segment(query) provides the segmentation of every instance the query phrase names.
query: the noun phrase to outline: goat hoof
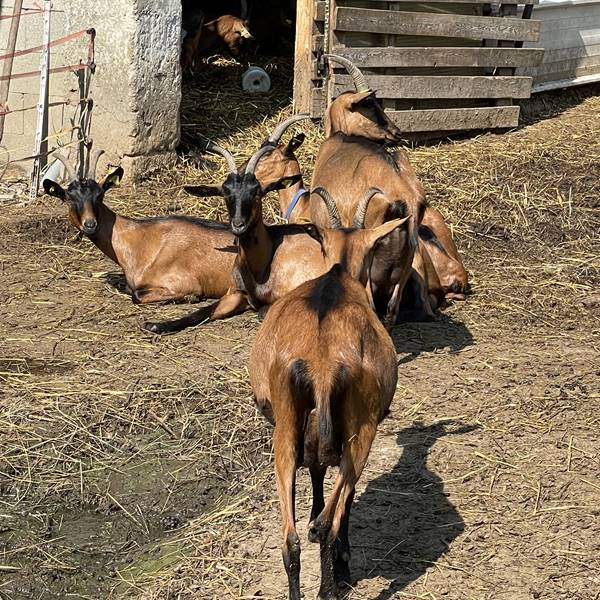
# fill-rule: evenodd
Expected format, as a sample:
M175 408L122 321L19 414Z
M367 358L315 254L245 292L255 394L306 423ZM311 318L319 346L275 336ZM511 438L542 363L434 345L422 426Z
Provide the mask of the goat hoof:
M158 334L163 333L160 323L151 322L147 322L143 324L143 328L148 331L152 333Z
M337 591L332 590L328 590L325 592L319 592L319 594L317 598L319 600L339 600L339 596Z
M320 540L320 533L315 521L313 521L309 524L308 535L308 540L313 543L318 543Z

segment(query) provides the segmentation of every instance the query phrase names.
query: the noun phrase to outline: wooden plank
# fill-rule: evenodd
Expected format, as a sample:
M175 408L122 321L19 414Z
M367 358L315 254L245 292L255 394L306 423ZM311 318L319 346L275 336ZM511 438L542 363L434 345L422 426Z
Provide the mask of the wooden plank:
M317 21L324 21L325 17L326 3L324 0L320 0L315 3L315 15L314 20Z
M336 7L334 15L334 25L336 30L343 31L363 32L402 35L420 35L443 36L473 39L486 39L520 41L538 41L540 29L540 22L513 18L488 17L448 14L439 14L340 7Z
M488 48L430 47L373 47L369 48L345 48L335 49L335 53L350 59L359 67L373 68L378 67L508 67L517 67L534 66L540 63L544 55L544 50L531 48L523 49Z
M453 131L473 129L486 129L514 127L518 125L519 106L507 106L505 107L493 107L446 109L394 111L386 111L386 113L403 132L408 133L427 131Z
M500 16L504 18L515 18L517 14L517 5L512 5L502 4L500 7ZM506 67L502 66L495 69L493 73L496 76L511 76L515 75L515 67ZM515 48L515 41L498 40L496 43L498 48ZM503 99L498 99L494 102L496 106L508 106L512 105L512 98L505 98ZM522 42L519 42L517 46L522 47Z
M531 89L531 78L518 76L512 77L478 76L408 76L386 75L370 75L366 78L370 86L377 91L380 98L416 99L431 98L477 98L481 99L510 98L529 98ZM354 88L350 77L343 74L334 74L334 95L338 95L344 91Z
M317 34L312 36L312 43L311 47L313 52L316 52L320 50L322 51L324 49L325 37L323 34Z
M296 112L306 112L312 109L312 79L314 68L314 56L312 50L312 39L314 24L315 0L297 0L297 12L295 46L294 79L294 108Z

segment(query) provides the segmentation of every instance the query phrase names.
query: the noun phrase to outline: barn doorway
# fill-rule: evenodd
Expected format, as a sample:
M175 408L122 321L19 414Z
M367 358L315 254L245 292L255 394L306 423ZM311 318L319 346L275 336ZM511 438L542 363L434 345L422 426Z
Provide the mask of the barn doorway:
M193 144L198 134L218 142L244 132L253 131L253 127L276 115L292 102L295 27L296 23L296 0L224 0L217 2L206 0L182 0L182 59L181 148L184 153L189 145ZM242 21L251 37L237 33L237 41L220 41L216 21L225 19L227 15ZM243 90L243 76L252 67L257 67L267 73L268 91L254 93ZM189 46L194 36L198 37L193 63L189 65Z

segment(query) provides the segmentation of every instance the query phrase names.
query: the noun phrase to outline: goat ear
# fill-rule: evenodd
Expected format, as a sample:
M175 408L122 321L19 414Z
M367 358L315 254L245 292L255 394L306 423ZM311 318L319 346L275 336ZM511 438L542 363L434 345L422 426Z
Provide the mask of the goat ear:
M64 189L60 185L53 181L48 179L43 179L43 188L47 194L58 198L62 200L66 200L66 194Z
M302 174L297 174L295 175L287 176L269 184L262 190L265 194L269 192L286 188L291 186L298 182L302 179Z
M370 90L369 91L361 92L354 93L352 99L350 103L350 110L354 111L359 108L362 103L375 97L375 92Z
M366 229L364 230L366 234L369 246L374 247L376 243L382 240L400 227L406 227L408 222L413 217L409 215L410 216L400 219L396 219L384 223L372 229Z
M305 140L305 133L298 133L291 138L287 145L285 150L285 154L289 156L302 145Z
M113 186L118 185L122 178L124 173L123 167L117 167L114 171L107 176L102 184L103 191L106 191L113 187Z
M184 186L184 190L188 193L195 196L204 197L210 197L214 196L223 197L224 195L223 191L221 186L207 185L199 185L197 186Z

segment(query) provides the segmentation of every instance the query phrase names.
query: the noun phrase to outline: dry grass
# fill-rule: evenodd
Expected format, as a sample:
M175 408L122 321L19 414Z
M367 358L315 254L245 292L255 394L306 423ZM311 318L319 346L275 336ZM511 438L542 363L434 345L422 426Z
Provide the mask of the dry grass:
M44 197L36 207L22 208L14 202L26 189L5 181L0 184L0 271L5 282L0 289L0 571L0 598L127 596L139 598L215 598L278 597L264 588L265 574L281 570L276 548L277 531L268 430L251 405L245 367L249 342L258 322L252 314L159 340L140 331L140 320L181 313L182 306L136 307L121 292L118 270L67 225L63 207ZM407 491L426 501L433 489L449 494L467 534L457 532L449 554L423 552L416 540L410 553L395 560L410 572L386 598L485 598L501 583L493 570L512 569L509 531L523 532L515 552L531 559L547 581L541 598L589 598L584 583L598 572L594 526L589 524L593 495L598 493L597 450L590 441L597 430L597 348L598 312L581 304L600 284L599 149L600 129L598 87L584 92L544 95L526 112L527 126L517 131L408 149L432 202L448 216L473 278L475 295L435 324L403 327L394 336L411 377L401 376L395 417L386 424L364 484L367 509L356 509L368 521L391 510L372 488ZM213 138L243 161L290 110L290 63L278 60L269 66L274 86L272 94L249 98L239 91L240 67L226 61L185 86L182 126ZM127 215L148 215L177 211L224 219L222 201L186 196L183 184L221 182L226 170L218 157L185 159L138 187L111 191L109 204ZM407 427L420 419L431 423L449 416L478 427L482 433L458 433L433 448L429 465L434 488L419 483L421 454L409 468L402 459L402 447L426 445L436 430ZM390 548L365 551L363 579L391 578ZM308 178L322 135L316 127L304 124L308 139L298 154ZM267 219L278 220L275 201L266 203ZM355 598L375 597L371 589L358 587ZM399 420L406 431L401 446L395 444ZM393 478L407 471L406 487L397 488ZM574 540L570 546L558 541L564 531ZM381 525L373 520L374 546ZM415 531L427 524L415 516ZM305 506L306 481L299 500ZM576 523L589 525L577 534ZM531 115L547 117L536 123Z

